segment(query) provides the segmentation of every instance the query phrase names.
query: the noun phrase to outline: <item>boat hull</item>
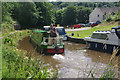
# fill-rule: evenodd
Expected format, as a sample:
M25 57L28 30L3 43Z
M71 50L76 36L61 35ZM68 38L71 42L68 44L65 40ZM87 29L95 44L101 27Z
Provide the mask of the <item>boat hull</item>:
M42 54L59 54L64 53L64 45L54 46L56 45L42 45L39 43L37 42L39 41L37 41L33 38L31 36L30 41L32 43L33 47L35 47L37 51L38 52ZM56 47L57 47L57 48L56 49Z
M93 50L100 51L112 54L115 50L117 47L120 47L115 45L106 44L95 42L87 41L86 43L88 48ZM118 50L117 55L119 55L120 54L120 50Z

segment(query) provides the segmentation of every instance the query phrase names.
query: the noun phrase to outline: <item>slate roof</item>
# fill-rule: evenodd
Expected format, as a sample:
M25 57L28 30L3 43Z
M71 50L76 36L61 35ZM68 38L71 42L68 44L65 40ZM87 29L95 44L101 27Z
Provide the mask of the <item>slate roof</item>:
M112 12L116 13L118 11L118 7L114 7L112 8L99 8L103 13L104 14L112 13Z

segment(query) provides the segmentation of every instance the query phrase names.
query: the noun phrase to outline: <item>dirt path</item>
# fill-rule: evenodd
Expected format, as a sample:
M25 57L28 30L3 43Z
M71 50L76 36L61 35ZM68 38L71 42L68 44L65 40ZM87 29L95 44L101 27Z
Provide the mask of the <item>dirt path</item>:
M91 28L92 27L85 27L87 28L83 28L75 29L65 29L65 31L76 31L87 30Z

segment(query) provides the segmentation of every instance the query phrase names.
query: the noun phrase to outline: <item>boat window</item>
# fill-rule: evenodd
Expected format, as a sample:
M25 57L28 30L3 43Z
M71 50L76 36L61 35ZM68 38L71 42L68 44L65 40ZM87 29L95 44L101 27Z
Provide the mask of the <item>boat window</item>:
M63 31L62 28L58 28L57 31L62 32Z
M107 34L105 34L93 33L92 36L92 38L99 39L109 40L108 39L108 38Z
M44 28L45 31L50 31L50 28Z
M120 29L117 29L117 35L120 39Z
M57 33L58 31L59 35L65 35L66 33L65 34L65 29L63 28L57 28Z

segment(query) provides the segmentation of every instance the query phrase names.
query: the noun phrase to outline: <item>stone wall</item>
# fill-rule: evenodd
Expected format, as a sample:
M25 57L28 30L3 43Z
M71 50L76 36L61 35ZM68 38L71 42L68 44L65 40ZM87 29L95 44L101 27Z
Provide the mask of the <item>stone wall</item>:
M68 41L72 42L85 44L87 42L83 40L85 39L80 38L76 38L68 36L67 39Z

